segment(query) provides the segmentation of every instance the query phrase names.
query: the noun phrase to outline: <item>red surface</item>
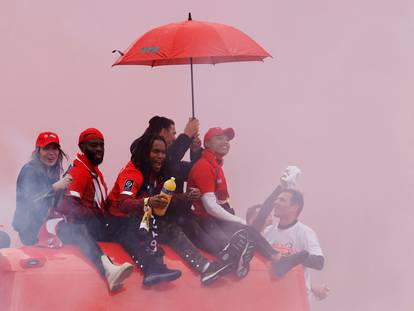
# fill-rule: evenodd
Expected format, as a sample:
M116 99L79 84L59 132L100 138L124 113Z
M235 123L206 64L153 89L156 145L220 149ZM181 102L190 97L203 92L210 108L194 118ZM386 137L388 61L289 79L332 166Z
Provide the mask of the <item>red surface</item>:
M194 64L213 64L226 62L249 61L261 61L265 58L271 56L264 49L248 36L239 30L233 27L221 24L197 21L192 20L165 25L151 30L146 33L135 41L121 57L116 61L114 65L143 65L154 66L169 65L190 64L190 58L192 58Z
M303 276L303 268L297 267L280 280L272 277L266 264L259 258L253 258L250 274L244 279L239 280L230 274L209 287L203 287L199 280L199 276L194 273L170 250L166 248L166 262L169 267L181 269L184 275L175 282L161 284L149 289L142 286L142 274L137 271L125 281L124 288L116 293L110 294L104 281L90 263L85 260L76 247L66 246L60 250L31 247L25 247L18 249L0 249L0 310L137 310L145 307L145 311L154 310L227 310L264 310L305 311L309 310ZM101 244L106 253L117 263L131 260L119 245L107 243ZM27 268L27 263L34 258L39 260L39 267Z

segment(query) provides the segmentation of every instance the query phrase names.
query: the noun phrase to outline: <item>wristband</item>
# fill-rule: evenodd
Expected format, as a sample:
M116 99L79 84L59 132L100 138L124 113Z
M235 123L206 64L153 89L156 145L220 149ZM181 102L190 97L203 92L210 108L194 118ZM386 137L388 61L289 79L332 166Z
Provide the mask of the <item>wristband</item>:
M144 199L144 207L150 207L149 204L149 199L151 198L147 197L145 198Z

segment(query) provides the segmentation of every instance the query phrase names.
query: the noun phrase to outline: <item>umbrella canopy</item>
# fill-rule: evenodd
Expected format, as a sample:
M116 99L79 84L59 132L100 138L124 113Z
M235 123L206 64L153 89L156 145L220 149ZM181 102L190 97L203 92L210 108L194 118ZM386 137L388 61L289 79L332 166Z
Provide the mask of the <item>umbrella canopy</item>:
M228 62L251 61L263 61L263 59L272 56L252 39L241 31L233 27L222 24L198 21L192 20L190 12L188 20L181 22L173 23L152 29L136 40L119 58L113 65L142 65L153 66L174 65L191 64L191 70L192 95L193 111L193 118L194 116L193 64L214 64Z

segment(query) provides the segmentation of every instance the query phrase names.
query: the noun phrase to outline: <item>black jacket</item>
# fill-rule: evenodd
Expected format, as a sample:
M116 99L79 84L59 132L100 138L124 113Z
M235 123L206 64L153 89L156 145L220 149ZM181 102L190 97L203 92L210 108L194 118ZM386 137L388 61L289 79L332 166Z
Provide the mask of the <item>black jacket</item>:
M174 142L169 146L167 151L166 166L168 177L175 177L177 187L176 192L178 193L183 192L183 187L184 183L187 179L190 171L195 162L199 159L201 155L201 151L196 153L190 152L190 161L181 161L190 147L192 142L191 138L184 134L180 134Z
M59 180L59 175L49 177L39 160L32 160L23 166L18 176L16 194L16 208L12 224L13 228L19 233L20 238L24 244L31 245L37 242L38 234L40 228L47 216L49 208L53 207L55 198L55 193L51 185Z

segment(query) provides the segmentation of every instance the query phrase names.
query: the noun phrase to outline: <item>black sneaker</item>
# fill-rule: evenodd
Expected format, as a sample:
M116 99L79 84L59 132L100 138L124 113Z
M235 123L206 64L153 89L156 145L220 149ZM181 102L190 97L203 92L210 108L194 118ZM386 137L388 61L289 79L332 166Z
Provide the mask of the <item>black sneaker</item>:
M223 262L232 261L234 262L235 260L240 258L240 256L243 252L245 250L246 246L248 243L248 234L246 230L242 229L234 233L230 240L226 245L220 252L218 255L219 259L223 261Z
M204 285L208 285L230 271L232 271L233 267L233 263L229 261L224 263L216 262L211 262L208 267L206 271L201 274L201 283Z
M288 256L283 256L280 260L272 262L272 267L273 271L278 277L282 277L294 267L297 265L301 264L306 260L309 255L310 254L306 251L302 251Z
M240 256L240 257L236 270L236 274L238 278L244 278L248 273L250 269L250 261L252 260L254 253L254 245L250 242L248 242L245 247Z
M157 265L148 269L148 270L144 272L144 277L143 282L144 286L152 286L161 282L166 282L173 281L177 279L181 276L181 271L177 270L171 270L166 267L167 266L163 264L161 265Z

